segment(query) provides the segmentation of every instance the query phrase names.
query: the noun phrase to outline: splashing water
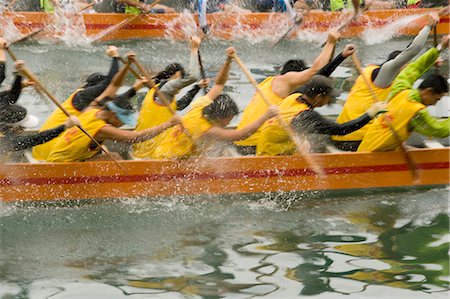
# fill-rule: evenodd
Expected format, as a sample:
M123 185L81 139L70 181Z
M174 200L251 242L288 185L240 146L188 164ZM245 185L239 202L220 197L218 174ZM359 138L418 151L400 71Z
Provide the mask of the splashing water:
M192 13L191 14L188 10L184 10L180 15L169 22L166 25L165 37L172 40L181 39L186 39L191 36L195 35L197 31L197 24Z
M413 21L424 15L411 15L397 20L384 26L375 28L370 23L368 28L361 34L361 37L367 45L372 45L381 43L391 39L398 35L400 29L411 26Z
M89 40L86 35L86 29L83 18L81 14L77 13L78 9L74 4L70 3L65 3L60 9L55 11L55 21L52 26L56 36L64 43L69 46L85 46L89 45Z

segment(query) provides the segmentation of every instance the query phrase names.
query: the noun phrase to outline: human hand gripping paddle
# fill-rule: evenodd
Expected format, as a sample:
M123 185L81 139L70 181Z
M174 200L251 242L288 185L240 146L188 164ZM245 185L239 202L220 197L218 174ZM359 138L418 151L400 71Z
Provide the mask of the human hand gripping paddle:
M122 27L140 17L149 13L151 8L155 6L157 4L163 0L155 0L150 4L146 6L146 8L147 12L140 11L142 12L138 14L123 20L115 25L109 27L102 31L96 35L91 39L90 43L94 43Z
M321 177L325 174L323 170L318 164L304 148L302 142L299 137L289 125L281 118L278 113L276 117L278 121L286 131L293 142L295 144L296 148L309 165L312 167L313 171ZM239 57L235 52L233 58L239 66L255 89L260 95L268 107L272 106L271 102L270 102L266 96L259 87L257 83Z
M160 92L160 91L156 84L147 70L137 61L136 57L130 57L130 59L136 66L141 73L143 75L146 77L148 82L145 84L150 88L155 88L155 93L156 93L158 97L168 109L172 115L176 115L176 111L170 106L171 102L172 101L168 100L164 94ZM191 134L189 132L183 125L181 121L180 120L179 124L186 135L194 144L196 143L193 138Z
M419 174L419 170L417 166L413 160L410 154L397 132L394 128L391 121L388 117L383 116L385 121L388 125L389 128L395 139L398 144L411 172L414 182L414 183L418 183L420 177ZM364 74L362 69L361 64L355 53L352 53L352 59L354 64L362 78L366 86L369 90L372 96L373 102L380 102L380 100L375 93L370 85L368 80Z
M21 66L20 70L29 80L33 82L35 87L39 89L46 94L57 107L62 110L64 114L70 118L72 116L58 101L41 83L35 75L29 70L25 66ZM126 175L127 173L125 170L114 157L112 157L110 153L91 135L80 125L77 124L77 127L97 145ZM13 60L17 62L17 58L10 48L5 48Z

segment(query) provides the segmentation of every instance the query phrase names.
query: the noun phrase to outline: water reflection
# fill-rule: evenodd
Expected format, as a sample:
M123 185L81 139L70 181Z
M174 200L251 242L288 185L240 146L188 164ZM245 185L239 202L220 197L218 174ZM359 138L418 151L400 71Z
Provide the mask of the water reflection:
M297 196L298 201L290 201L287 209L281 198L254 197L212 197L195 199L185 198L138 201L129 200L86 205L61 206L1 206L5 213L0 214L0 298L56 298L149 298L197 297L202 298L294 298L304 296L313 296L320 298L376 297L438 297L448 290L449 217L446 213L448 190L333 197L317 194L311 197ZM287 194L286 201L292 200L295 194Z

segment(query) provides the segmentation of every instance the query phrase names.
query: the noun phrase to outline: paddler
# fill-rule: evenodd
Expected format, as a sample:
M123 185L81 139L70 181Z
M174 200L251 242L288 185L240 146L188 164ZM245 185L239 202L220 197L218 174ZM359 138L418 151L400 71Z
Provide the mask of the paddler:
M190 52L190 57L189 70L186 72L180 64L176 63L171 65L164 71L157 75L156 77L159 84L155 87L149 90L146 95L142 104L135 130L137 132L159 125L169 120L172 115L172 111L182 110L189 105L194 97L184 97L178 102L175 97L181 89L199 80L200 76L200 69L198 57L198 50L201 40L199 37L193 37L189 40L191 45ZM152 156L152 152L155 148L156 138L145 142L134 144L132 148L132 155L136 158L147 158ZM166 107L169 103L170 107ZM158 88L158 94L156 91Z
M83 110L91 104L91 102L102 94L111 82L113 78L117 73L119 69L119 55L118 48L114 46L108 46L106 53L107 55L112 58L112 63L109 72L106 76L99 73L94 73L88 76L85 85L74 92L61 104L71 115L77 116L81 114ZM56 108L44 123L39 131L43 131L66 122L67 116L58 108ZM41 145L33 147L32 154L35 159L41 161L46 161L51 150L56 140L54 140Z
M268 77L258 85L268 98L271 104L278 105L288 96L298 88L310 80L315 75L329 62L336 43L339 38L339 32L335 29L329 32L327 42L319 56L314 61L311 67L307 68L306 64L301 60L290 60L285 63L281 70L280 75ZM268 108L260 94L256 93L243 112L241 120L237 127L238 131L262 116ZM259 130L245 139L234 143L238 146L239 153L244 154L254 154L259 137L260 130Z
M38 118L28 113L25 108L17 104L22 88L22 76L17 73L15 81L11 90L0 92L0 155L4 161L8 153L21 150L50 141L55 138L68 128L79 123L76 117L69 118L61 124L35 134L23 135L18 134L24 129L31 129L37 126L39 121ZM23 69L24 65L23 61L19 60L15 62L15 69L20 73Z
M227 58L225 63L217 75L214 86L210 89L206 95L194 101L188 113L182 117L182 126L178 125L170 129L158 136L158 142L153 154L150 158L158 159L169 158L186 158L199 155L207 155L207 153L216 142L230 142L242 139L247 137L253 133L267 120L274 116L278 110L276 107L272 107L264 112L261 116L251 123L241 129L225 129L234 116L238 114L238 108L235 102L227 95L222 93L225 86L235 49L231 47L226 50L227 54Z
M408 65L394 80L388 102L386 114L375 119L373 123L369 127L357 151L391 151L400 148L400 142L406 141L413 132L432 137L445 138L449 136L450 132L450 119L440 119L432 116L425 108L431 105L435 105L449 90L447 79L440 75L434 74L429 75L422 81L417 89L413 88L413 84L432 67L438 58L441 51L448 47L449 39L449 35L443 37L440 44L430 49L416 60Z
M372 89L375 93L380 101L386 100L391 90L393 80L407 63L417 55L421 51L425 44L432 28L439 20L437 13L430 13L428 16L428 25L423 28L405 50L401 51L394 51L390 53L387 60L380 65L375 64L367 66L363 72L365 77L369 80ZM337 118L337 123L344 123L357 118L366 112L373 103L373 99L369 89L360 74L352 88L341 112ZM338 149L350 151L356 151L365 133L367 132L368 126L365 126L360 129L350 134L342 136L333 136L334 144Z
M133 108L129 101L129 97L132 93L119 96L115 96L115 92L122 83L129 66L129 61L128 64L122 68L102 95L101 95L79 116L80 122L83 128L100 143L109 140L128 143L140 142L151 139L165 130L179 123L179 118L175 116L168 121L158 126L146 129L139 132L119 129L123 124L134 128L136 121ZM92 159L100 153L100 149L79 128L75 127L65 132L57 139L47 159L48 162L60 162L83 161ZM133 87L136 90L144 86L145 80L138 79ZM128 55L130 59L135 55Z
M152 6L151 1L137 0L116 0L120 3L124 4L124 13L134 14L147 13L176 13L176 10L171 7L165 5L159 4L153 5Z

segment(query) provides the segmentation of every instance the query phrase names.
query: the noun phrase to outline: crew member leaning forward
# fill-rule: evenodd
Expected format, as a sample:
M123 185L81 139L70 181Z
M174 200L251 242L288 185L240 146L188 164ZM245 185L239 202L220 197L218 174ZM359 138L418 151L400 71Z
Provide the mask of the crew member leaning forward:
M129 62L115 77L104 93L97 98L79 117L80 122L83 128L100 143L106 140L111 140L121 142L131 143L144 141L152 138L167 129L179 123L179 118L174 117L169 121L158 126L138 132L118 129L124 124L134 126L136 122L131 104L129 102L129 96L115 96L115 93L122 83L129 66ZM47 161L52 162L61 162L84 161L92 158L98 154L101 149L88 137L79 128L75 127L64 132L64 134L58 137L53 149L49 155ZM134 88L138 89L142 87L145 82L139 78L135 83ZM134 55L129 55L129 59L133 59Z
M157 159L172 158L186 158L199 155L208 155L208 151L218 142L231 142L245 138L256 131L264 122L275 115L278 110L276 107L271 107L260 117L242 129L227 129L225 128L238 112L238 108L235 102L226 94L222 94L227 78L233 56L235 52L234 48L228 48L227 53L228 57L218 74L214 85L205 96L199 98L192 103L192 108L182 119L183 127L179 125L172 128L161 134L165 137L160 138L151 158Z
M448 91L448 84L445 78L439 75L428 75L420 85L418 89L413 88L413 83L430 69L437 59L441 50L448 46L449 36L444 36L441 43L435 48L431 49L405 68L394 81L387 108L388 112L384 115L379 116L369 128L357 150L360 151L391 151L400 148L400 142L407 140L413 131L428 136L442 138L448 137L450 133L450 119L442 120L432 117L425 108L427 106L436 104ZM400 139L398 140L390 128L390 124Z
M328 36L327 43L319 56L315 60L310 68L307 68L302 60L290 60L285 63L281 71L280 75L269 77L259 84L259 87L273 105L279 105L282 101L299 87L307 82L329 62L335 45L339 37L337 30L332 30ZM268 107L259 93L256 93L243 112L241 120L236 129L241 129L254 121L264 114ZM238 146L239 153L243 154L255 154L256 148L260 134L260 128L256 132L244 140L239 141L234 143Z

